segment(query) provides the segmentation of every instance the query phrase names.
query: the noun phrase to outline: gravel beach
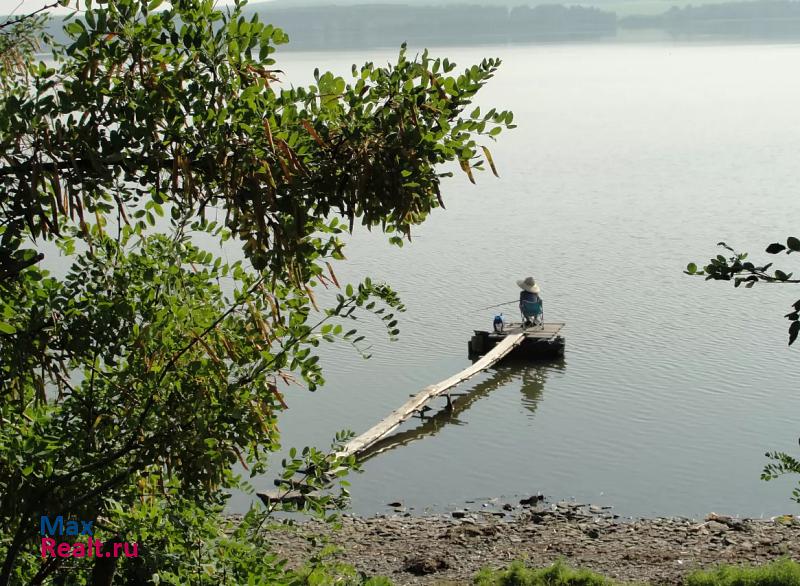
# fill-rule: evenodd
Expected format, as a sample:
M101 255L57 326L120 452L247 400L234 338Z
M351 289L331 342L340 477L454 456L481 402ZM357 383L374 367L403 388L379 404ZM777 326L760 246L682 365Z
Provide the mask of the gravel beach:
M400 503L394 503L396 513L367 518L344 515L341 529L334 530L319 521L306 521L292 527L274 529L274 550L296 566L307 560L322 546L310 537L324 535L328 542L342 547L333 559L350 564L368 575L384 575L397 584L467 584L482 567L505 567L514 559L541 568L562 557L572 566L587 568L619 580L663 584L680 584L687 573L698 568L711 568L720 563L759 564L787 556L800 561L800 517L789 515L768 519L740 519L711 513L705 519L671 518L633 519L620 518L607 508L570 502L546 504L534 496L517 504L507 503L477 504L476 509L418 517L405 513Z

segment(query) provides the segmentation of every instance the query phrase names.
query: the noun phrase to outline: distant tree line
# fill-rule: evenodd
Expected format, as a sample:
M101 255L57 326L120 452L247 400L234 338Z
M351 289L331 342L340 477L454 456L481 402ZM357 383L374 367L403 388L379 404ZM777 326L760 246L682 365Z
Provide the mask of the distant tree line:
M555 4L513 7L465 5L425 6L402 4L383 5L305 6L276 6L265 3L248 5L245 11L248 15L259 14L261 20L282 28L292 41L291 49L315 50L395 46L405 41L417 46L469 45L493 43L574 40L589 40L615 37L618 29L660 29L679 35L708 35L770 37L800 37L800 3L796 0L756 0L671 8L660 15L632 16L618 19L616 13L591 7ZM60 16L49 21L48 32L57 40L66 41Z
M659 15L649 16L631 16L619 20L620 28L641 28L662 29L676 33L716 35L757 36L800 36L800 2L787 0L756 0L741 2L731 2L695 6L675 7Z
M404 42L414 45L437 46L572 39L594 39L602 37L612 37L616 34L617 18L615 13L594 8L553 4L533 7L524 6L512 8L492 6L458 5L421 7L401 4L376 5L274 7L266 2L246 6L243 12L249 16L258 13L261 20L279 27L287 33L292 42L288 49L313 50L377 47L394 47ZM57 41L67 42L63 29L62 16L51 18L46 32Z
M441 45L520 41L544 38L614 36L617 20L615 13L585 7L554 5L514 8L478 6L437 6L425 7L401 5L372 5L271 9L263 4L251 6L250 10L259 11L263 19L273 22L287 32L295 45L310 49L368 46L392 46L405 41L414 44L436 44Z

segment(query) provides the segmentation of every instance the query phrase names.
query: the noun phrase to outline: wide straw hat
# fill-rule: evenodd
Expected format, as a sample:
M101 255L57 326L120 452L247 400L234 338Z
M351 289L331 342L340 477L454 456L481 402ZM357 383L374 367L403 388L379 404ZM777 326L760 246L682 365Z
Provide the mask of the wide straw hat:
M533 277L527 277L526 279L517 281L517 285L524 290L533 293L540 293L540 288Z

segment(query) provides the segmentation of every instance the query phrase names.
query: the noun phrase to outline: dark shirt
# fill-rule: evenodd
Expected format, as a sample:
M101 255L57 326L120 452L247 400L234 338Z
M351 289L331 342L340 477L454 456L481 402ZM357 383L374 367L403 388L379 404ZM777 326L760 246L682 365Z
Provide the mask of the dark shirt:
M537 303L535 302L541 303L542 301L540 297L537 293L533 293L528 291L522 290L520 293L520 302L527 301Z

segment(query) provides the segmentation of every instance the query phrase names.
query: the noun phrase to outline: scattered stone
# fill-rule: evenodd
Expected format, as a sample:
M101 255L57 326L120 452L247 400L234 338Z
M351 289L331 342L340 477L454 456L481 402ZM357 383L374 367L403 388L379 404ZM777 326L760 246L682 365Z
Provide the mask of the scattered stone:
M524 498L519 501L520 505L529 506L535 505L544 500L544 496L540 494L536 494L526 498Z
M529 518L532 523L539 524L546 522L549 516L545 510L540 512L532 512Z
M728 525L714 521L709 521L706 523L706 527L709 532L721 533L726 531L729 529Z
M706 516L706 521L718 523L726 525L729 528L740 531L746 530L747 526L743 520L723 515L718 515L713 512Z
M403 567L403 571L418 576L430 575L449 568L447 560L440 556L434 555L424 555L426 556L415 557L407 560Z
M463 524L450 528L446 533L446 535L451 538L462 538L487 537L494 536L501 532L501 531L497 525L485 525L481 526L474 524Z
M402 502L398 501L394 501L387 504L388 507L398 508L403 506Z
M599 538L600 534L599 530L594 527L590 527L583 530L584 534L593 539L595 539Z
M436 584L467 584L482 567L504 567L515 559L525 559L530 566L543 567L562 556L571 565L590 569L622 581L674 586L682 583L688 571L713 567L720 562L760 564L786 556L800 556L800 523L795 523L795 518L754 520L710 516L700 522L683 518L633 519L599 513L590 504L582 507L565 500L567 506L542 508L537 494L525 507L497 504L507 515L500 520L497 510L468 511L466 507L452 512L413 517L406 513L363 518L344 516L339 530L315 521L295 523L290 531L275 529L271 545L275 553L288 559L293 567L299 567L327 543L342 547L336 559L351 565L364 574L389 576L397 586L432 586Z

